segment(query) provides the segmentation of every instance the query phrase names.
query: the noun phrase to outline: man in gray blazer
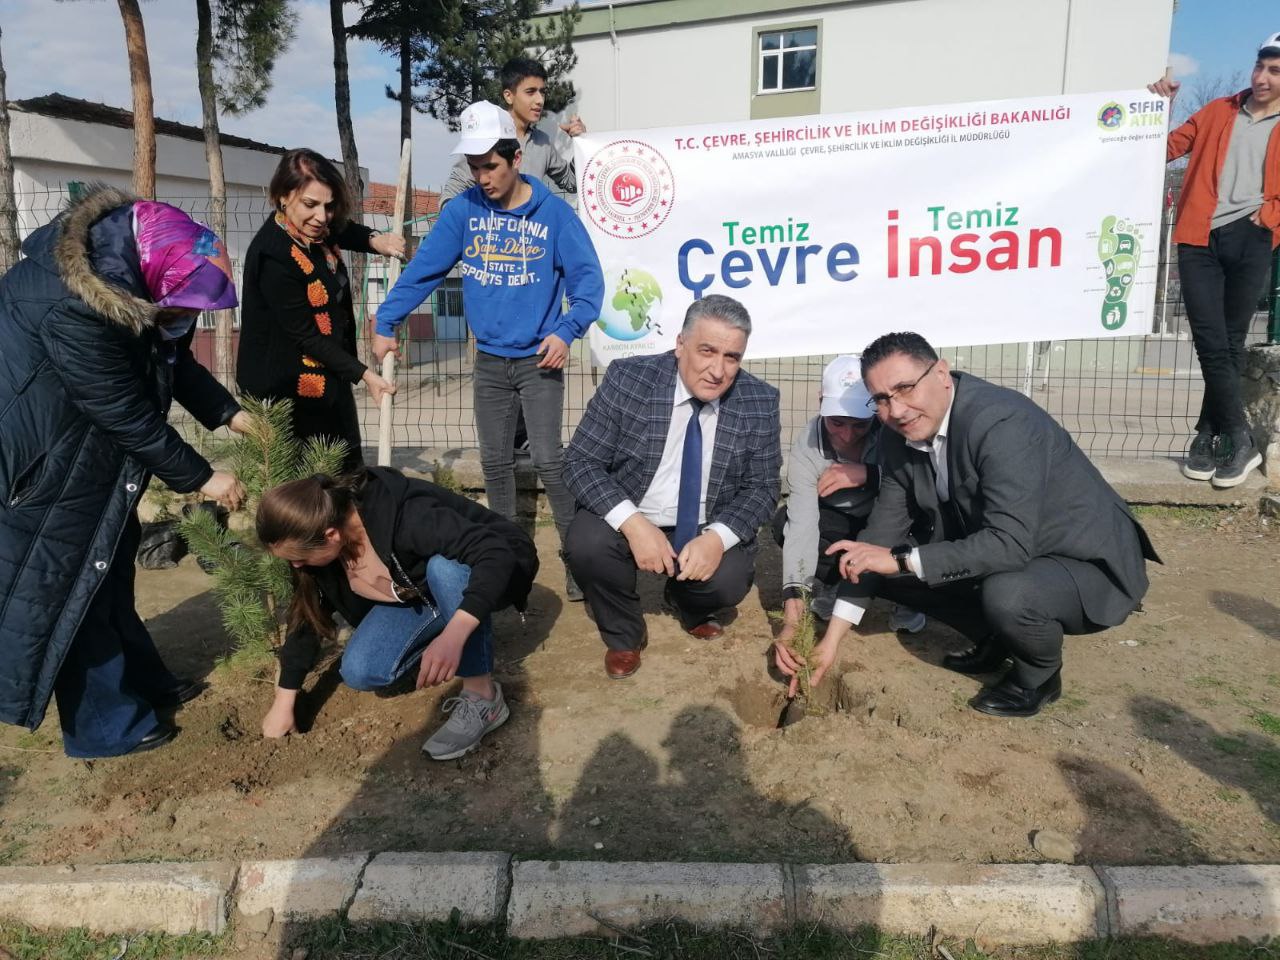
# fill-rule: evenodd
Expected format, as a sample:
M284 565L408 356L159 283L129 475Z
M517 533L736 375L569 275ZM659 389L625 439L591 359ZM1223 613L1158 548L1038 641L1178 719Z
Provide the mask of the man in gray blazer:
M1139 604L1148 586L1144 559L1160 559L1128 507L1056 421L1024 396L967 374L953 372L925 340L912 332L878 337L861 356L862 373L878 416L890 431L882 441L882 481L877 502L859 540L834 543L845 579L829 630L810 657L816 683L835 661L840 640L876 594L947 622L974 642L967 652L944 657L944 666L969 675L995 673L1011 658L1012 667L970 702L977 711L1001 717L1029 717L1060 696L1062 636L1092 633L1123 622ZM777 648L778 668L793 676L800 662L791 650ZM918 518L933 530L912 545L907 533Z
M637 569L667 576L667 597L692 637L710 640L723 634L716 612L739 603L753 583L757 531L774 513L780 490L780 435L779 390L739 369L752 325L746 309L733 298L713 294L690 305L674 351L613 361L589 404L564 457L563 479L579 505L564 542L566 562L582 589L607 647L604 670L612 680L635 674L648 638L636 585Z

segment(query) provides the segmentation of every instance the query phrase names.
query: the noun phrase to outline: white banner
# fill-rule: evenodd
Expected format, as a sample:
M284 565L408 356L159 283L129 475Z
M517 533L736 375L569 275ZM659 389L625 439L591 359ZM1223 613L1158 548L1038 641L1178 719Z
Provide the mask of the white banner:
M589 333L596 362L670 348L691 300L717 292L742 300L753 317L750 357L855 353L888 330L914 330L940 346L1150 333L1157 270L1167 102L1142 90L1103 93L584 135L575 139L580 212L600 256L606 285L602 316Z

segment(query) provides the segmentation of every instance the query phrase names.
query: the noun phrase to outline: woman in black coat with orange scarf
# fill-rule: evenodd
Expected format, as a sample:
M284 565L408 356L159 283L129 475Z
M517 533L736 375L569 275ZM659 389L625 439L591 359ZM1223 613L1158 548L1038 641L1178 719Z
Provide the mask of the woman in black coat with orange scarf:
M358 360L353 288L338 249L403 257L405 243L398 233L380 233L347 220L351 202L345 182L333 164L315 151L303 148L285 153L268 188L276 211L254 238L245 256L237 378L240 391L260 399L292 399L294 436L301 441L318 436L347 443L346 470L363 463L359 419L351 385L364 381L375 403L396 387Z

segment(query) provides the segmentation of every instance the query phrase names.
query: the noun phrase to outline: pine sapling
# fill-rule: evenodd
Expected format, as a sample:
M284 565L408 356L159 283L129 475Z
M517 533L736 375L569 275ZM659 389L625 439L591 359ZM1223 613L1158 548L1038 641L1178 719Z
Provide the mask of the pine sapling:
M261 545L237 531L222 528L211 511L195 510L181 520L180 530L192 553L212 572L215 593L226 630L234 642L229 662L252 669L264 666L284 639L286 614L291 596L291 577L288 563L271 556ZM319 473L338 474L346 454L346 443L312 438L301 444L292 436L292 401L258 401L247 397L242 404L254 422L253 430L229 443L225 456L247 492L246 511L252 516L263 493L277 484Z

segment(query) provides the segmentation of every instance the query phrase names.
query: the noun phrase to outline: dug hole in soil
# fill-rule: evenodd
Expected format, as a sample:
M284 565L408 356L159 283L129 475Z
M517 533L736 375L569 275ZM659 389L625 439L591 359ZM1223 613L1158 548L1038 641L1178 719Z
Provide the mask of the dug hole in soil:
M1014 862L1041 859L1027 839L1036 830L1053 830L1075 841L1082 863L1278 862L1280 858L1280 617L1276 530L1250 511L1219 515L1156 511L1143 518L1166 563L1148 566L1153 583L1142 610L1119 628L1066 640L1063 699L1030 720L1000 720L977 714L966 705L982 683L941 669L941 656L964 642L940 623L913 637L889 633L886 608L875 607L842 647L841 658L800 721L780 728L785 688L768 670L772 628L764 610L780 608L778 551L763 542L755 586L721 641L702 642L685 635L662 605L660 581L641 576L650 640L640 672L629 681L609 682L602 671L603 645L582 604L565 603L553 528L537 530L543 565L526 620L508 611L497 617L499 668L512 716L474 755L434 764L419 751L456 688L359 694L340 685L334 650L308 680L301 712L309 732L279 741L263 740L258 727L272 696L272 676L254 678L217 666L229 650L207 577L189 556L174 570L138 572L139 608L166 659L181 675L208 676L212 688L179 714L176 742L146 755L85 763L62 757L55 716L34 734L9 727L0 732L0 861L12 864L167 859L276 858L375 850L506 850L527 857L824 862L852 860Z

